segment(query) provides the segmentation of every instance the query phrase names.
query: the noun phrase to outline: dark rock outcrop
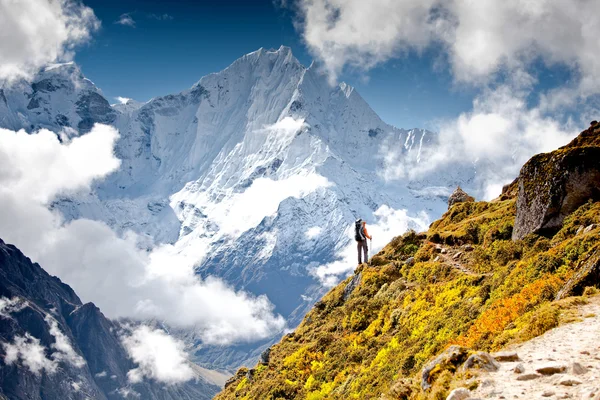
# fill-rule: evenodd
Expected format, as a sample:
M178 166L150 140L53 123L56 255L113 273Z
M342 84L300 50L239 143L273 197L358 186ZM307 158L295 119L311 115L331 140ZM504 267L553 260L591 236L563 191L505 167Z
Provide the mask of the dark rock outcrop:
M556 301L566 297L574 295L581 295L587 286L596 286L600 285L600 252L596 251L586 260L582 262L576 272L565 284L559 291L556 296Z
M546 235L551 235L560 229L565 218L583 204L590 200L600 200L600 126L595 125L582 133L569 144L553 152L536 155L525 164L521 170L518 183L517 212L512 238L516 240L521 239L531 233Z
M421 375L421 386L423 390L427 390L431 388L433 383L440 372L447 370L454 372L460 365L464 363L468 356L468 350L460 346L453 345L426 365L422 370Z
M363 274L359 273L354 275L350 282L345 286L342 297L343 297L343 301L346 301L352 293L353 292L355 288L359 286L361 281L362 275Z
M448 209L450 209L453 205L457 203L468 202L472 202L476 199L469 195L463 190L458 186L448 199Z

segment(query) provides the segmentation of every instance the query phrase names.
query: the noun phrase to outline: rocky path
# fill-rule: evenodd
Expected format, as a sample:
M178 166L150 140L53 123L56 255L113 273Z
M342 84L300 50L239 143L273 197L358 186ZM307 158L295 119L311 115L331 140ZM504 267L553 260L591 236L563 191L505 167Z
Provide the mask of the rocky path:
M506 361L500 363L500 369L496 372L483 372L479 378L481 383L478 388L463 398L480 399L585 399L600 400L600 295L591 298L589 303L579 308L581 321L560 326L533 340L508 348L508 353L517 353L519 361ZM502 357L496 357L498 361Z
M465 253L472 251L474 247L467 245L460 248L450 248L437 245L436 247L436 251L440 260L449 265L453 268L463 273L468 275L479 276L488 276L492 274L486 273L479 273L472 270L460 260L465 256Z

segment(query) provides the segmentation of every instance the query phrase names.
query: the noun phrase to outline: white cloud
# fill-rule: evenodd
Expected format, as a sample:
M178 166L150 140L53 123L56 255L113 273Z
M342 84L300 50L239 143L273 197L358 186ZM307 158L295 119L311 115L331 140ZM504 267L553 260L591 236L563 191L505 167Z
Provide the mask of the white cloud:
M332 184L323 176L313 173L307 173L290 176L284 179L275 180L268 178L258 178L242 193L232 196L225 200L215 204L213 208L205 211L212 221L218 224L221 233L235 236L258 225L263 218L275 214L281 202L290 197L300 198L320 188L328 187Z
M57 321L48 314L45 319L49 326L50 327L49 332L55 338L55 342L50 347L57 351L52 354L52 358L57 361L62 361L67 362L78 368L81 368L86 365L86 361L78 354L75 351L72 347L69 339L61 332Z
M57 195L88 188L93 180L100 178L116 170L121 162L113 155L113 147L119 135L114 128L103 125L96 125L93 130L84 136L74 138L66 143L61 143L56 134L45 129L31 135L23 130L17 132L1 129L0 157L3 161L0 165L0 179L3 191L8 191L23 199L29 198L44 204Z
M321 233L323 228L316 226L313 227L309 228L306 233L306 235L307 239L311 240L317 238Z
M128 380L132 383L140 383L144 378L153 379L165 383L172 384L181 383L196 378L196 375L191 367L184 349L184 343L173 338L161 330L156 329L154 330L146 326L140 326L134 330L130 335L122 337L122 342L130 357L138 366L134 369L128 372Z
M78 368L82 368L86 363L84 359L72 348L70 341L60 330L58 323L52 316L46 315L45 320L49 327L49 333L54 337L55 341L50 346L53 351L49 351L45 346L41 345L39 339L26 332L24 336L19 335L15 336L12 343L1 343L5 351L5 356L4 360L5 364L10 365L19 361L33 373L38 374L44 371L51 374L56 372L59 362L66 362ZM13 301L13 307L19 303L22 310L23 302L18 303ZM50 359L45 354L50 353Z
M15 336L12 343L2 343L5 352L4 361L5 365L12 365L20 360L22 364L35 374L39 374L44 371L50 374L56 372L57 367L57 363L53 360L48 359L45 354L45 347L40 344L40 340L27 333L23 336Z
M160 21L170 21L174 19L175 18L171 15L166 13L162 14L148 14L148 18L153 19Z
M12 313L18 312L22 310L28 306L28 303L22 299L18 297L11 298L1 297L0 300L0 317L7 318L11 318L10 315Z
M72 286L84 301L93 301L110 317L126 317L136 319L155 318L180 327L194 328L205 342L223 344L235 341L250 341L270 336L286 327L284 319L273 313L274 307L265 296L254 296L242 291L237 291L216 278L201 279L193 273L197 257L182 254L172 245L163 245L149 251L138 248L139 239L133 232L119 238L105 223L83 219L65 223L60 214L53 212L47 206L58 194L88 189L93 180L101 178L119 165L112 148L117 135L113 128L97 125L90 133L61 144L56 136L45 131L31 135L4 130L0 131L0 157L5 160L0 167L0 235L8 243L13 243L52 274L56 275ZM201 253L204 249L193 249Z
M415 51L432 50L439 56L436 68L446 62L457 84L471 84L480 91L470 111L462 113L456 120L434 121L440 136L439 144L421 156L422 163L417 166L393 149L382 148L381 157L385 165L382 174L386 179L409 178L422 179L424 174L433 172L442 167L456 169L457 165L477 162L477 177L481 193L487 198L497 195L502 184L514 179L521 165L534 154L553 149L565 143L587 124L567 118L568 114L556 112L565 107L580 114L580 119L595 118L600 110L597 101L600 95L600 2L583 0L565 1L540 0L472 1L411 0L403 1L376 0L367 2L360 0L298 0L299 26L310 49L323 64L333 82L347 65L367 71L377 65ZM557 66L569 72L569 80L555 84L554 88L540 89L536 75L540 69Z
M118 24L135 28L136 24L135 20L134 20L130 14L131 13L125 13L120 16L118 20L115 21L115 24Z
M503 68L520 69L541 57L547 64L561 63L581 74L580 86L583 93L597 93L600 80L600 42L596 39L600 34L600 3L586 0L562 1L543 0L469 1L414 0L402 1L376 0L367 2L360 0L299 0L300 24L305 41L316 56L322 60L329 73L335 78L346 65L367 69L411 50L419 51L433 44L441 44L445 50L457 80L472 82L483 81Z
M132 100L132 99L124 97L117 96L116 99L120 104L124 104L124 105L128 103L128 102Z
M91 9L78 1L64 0L0 0L0 79L12 79L30 76L45 64L58 60L71 59L73 50L76 46L89 40L91 33L99 27L100 23Z
M428 174L434 174L442 168L455 169L462 164L476 163L477 169L476 185L486 200L499 196L503 184L508 183L514 179L522 165L534 154L553 150L565 144L577 134L579 130L571 121L563 124L546 115L537 107L528 108L526 102L527 91L517 90L509 86L501 86L493 90L488 90L475 99L472 110L462 113L456 120L440 121L438 127L438 143L423 150L422 158L423 162L417 164L411 160L403 158L401 154L393 149L385 147L381 147L381 157L384 161L383 177L389 180L400 179L410 179L417 180Z
M418 231L426 230L429 224L429 218L424 212L414 216L409 216L406 210L396 210L386 205L382 205L373 213L374 223L367 225L367 232L372 236L373 240L368 243L369 247L369 258L378 252L393 238L404 233L410 229ZM333 262L311 269L310 273L317 278L324 285L329 287L334 286L339 282L339 280L355 269L358 264L356 243L354 239L354 226L350 226L347 231L348 237L348 243L336 256L337 260Z

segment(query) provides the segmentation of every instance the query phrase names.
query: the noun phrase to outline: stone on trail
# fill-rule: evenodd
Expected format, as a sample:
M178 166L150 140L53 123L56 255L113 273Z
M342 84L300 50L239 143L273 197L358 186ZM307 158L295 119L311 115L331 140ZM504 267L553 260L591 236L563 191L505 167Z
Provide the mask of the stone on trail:
M568 376L564 376L559 380L559 384L565 386L574 386L582 384L582 382L578 379L574 377Z
M458 388L449 393L451 394L447 396L446 400L465 400L470 398L470 392L468 389L464 388Z
M565 372L567 366L555 364L549 364L543 366L536 369L537 372L543 375L552 375Z
M496 361L503 362L515 362L520 360L518 354L515 352L498 352L492 355L494 357Z
M529 374L525 374L519 375L516 379L516 380L521 381L527 381L537 379L541 377L542 375L535 373L527 373Z
M581 375L587 373L588 371L586 367L577 362L574 362L572 365L571 369L574 375Z
M518 363L513 370L515 373L520 374L525 372L525 368L522 363Z
M483 352L478 352L471 355L464 364L463 367L464 370L471 369L475 368L491 372L495 372L499 370L500 365L489 353Z

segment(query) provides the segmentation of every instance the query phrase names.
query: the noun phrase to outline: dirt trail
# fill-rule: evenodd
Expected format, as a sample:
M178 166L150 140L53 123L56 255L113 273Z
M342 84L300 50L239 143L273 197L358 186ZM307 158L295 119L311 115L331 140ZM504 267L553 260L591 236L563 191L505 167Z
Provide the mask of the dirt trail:
M487 273L479 273L472 270L467 266L461 262L461 260L469 250L462 248L443 247L438 245L438 247L436 247L439 251L438 255L443 262L449 265L453 268L465 274L475 276L489 276L493 274Z
M507 351L516 352L520 358L518 362L502 362L499 371L481 373L479 388L471 393L471 399L573 399L600 400L600 296L594 296L587 305L580 306L579 313L582 321L559 326L539 337L524 343L510 347ZM554 374L544 375L537 372L541 367L547 367L546 372L565 370ZM518 374L514 369L520 365L524 371Z

